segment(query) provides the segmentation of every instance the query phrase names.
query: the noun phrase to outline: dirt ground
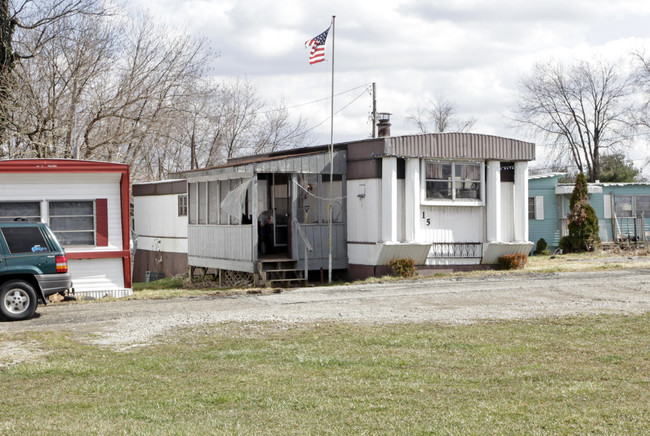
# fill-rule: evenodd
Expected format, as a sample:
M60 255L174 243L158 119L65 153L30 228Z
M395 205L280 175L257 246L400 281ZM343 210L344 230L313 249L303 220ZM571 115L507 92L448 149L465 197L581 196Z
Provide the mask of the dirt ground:
M445 324L469 323L484 320L517 319L536 317L550 317L588 313L643 313L650 310L650 269L637 269L600 272L527 273L456 278L452 277L330 287L309 287L269 294L189 297L160 300L130 300L86 303L66 302L39 307L36 318L20 322L0 322L0 332L53 331L66 332L80 340L122 349L146 345L158 340L164 340L165 334L180 328L231 322L261 322L294 323L334 321L368 324L430 322ZM20 353L28 353L26 345L0 341L0 364L12 356L20 361Z

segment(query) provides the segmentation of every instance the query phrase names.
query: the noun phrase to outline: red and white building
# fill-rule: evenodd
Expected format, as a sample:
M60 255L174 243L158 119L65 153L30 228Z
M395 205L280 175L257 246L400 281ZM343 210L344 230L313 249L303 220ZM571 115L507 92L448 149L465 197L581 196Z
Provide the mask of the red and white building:
M129 168L127 164L63 159L20 159L0 161L0 221L23 219L47 223L53 230L66 252L76 294L94 297L109 295L117 297L131 295L131 276L129 190Z

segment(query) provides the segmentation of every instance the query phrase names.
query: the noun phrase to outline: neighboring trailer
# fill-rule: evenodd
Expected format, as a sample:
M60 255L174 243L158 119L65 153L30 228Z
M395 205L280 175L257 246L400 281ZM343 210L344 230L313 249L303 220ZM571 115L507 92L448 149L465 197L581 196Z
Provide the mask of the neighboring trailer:
M161 278L187 273L188 267L187 256L188 250L187 246L188 212L187 184L185 180L172 180L148 183L133 184L132 189L134 212L134 245L135 249L133 281L138 282L151 281Z
M47 223L56 235L66 252L76 293L94 297L109 295L118 297L131 294L131 275L129 209L129 165L103 162L59 159L0 160L0 220L6 221L20 219Z
M636 244L645 243L650 237L650 183L588 183L589 201L597 216L599 223L599 235L603 243L629 243ZM530 176L529 181L529 239L536 244L543 237L550 249L557 248L561 237L568 235L567 216L570 211L570 198L575 185L568 183L558 183L564 173L553 173L544 175Z

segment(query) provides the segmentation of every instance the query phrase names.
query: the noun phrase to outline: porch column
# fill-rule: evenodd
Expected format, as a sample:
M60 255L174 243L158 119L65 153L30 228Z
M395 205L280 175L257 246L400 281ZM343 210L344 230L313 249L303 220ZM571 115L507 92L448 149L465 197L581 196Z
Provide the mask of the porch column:
M405 188L404 187L405 209L405 237L407 242L413 242L418 240L418 228L420 209L420 158L408 158L406 161Z
M258 200L259 196L258 187L258 177L257 173L254 173L252 182L249 188L251 196L251 210L252 218L251 222L252 224L251 228L252 236L251 240L252 242L252 254L253 262L257 263L258 257L258 243L259 245L258 236L258 216L260 212L258 209Z
M487 238L488 242L495 242L500 241L501 237L500 231L501 223L501 201L500 174L501 166L499 161L487 161L486 191L486 204Z
M528 232L529 234L528 223L528 162L524 161L515 163L514 204L514 225L515 241L520 242L524 242L528 241Z
M382 160L382 201L381 206L382 228L382 240L385 242L396 242L397 234L397 157L384 157Z

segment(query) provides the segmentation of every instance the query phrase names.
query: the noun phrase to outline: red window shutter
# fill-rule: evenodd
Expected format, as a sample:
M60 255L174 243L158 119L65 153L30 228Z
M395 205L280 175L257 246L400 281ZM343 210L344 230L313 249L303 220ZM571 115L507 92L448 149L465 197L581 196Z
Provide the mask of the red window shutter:
M108 246L108 220L107 199L95 199L96 225L96 242L97 246Z

